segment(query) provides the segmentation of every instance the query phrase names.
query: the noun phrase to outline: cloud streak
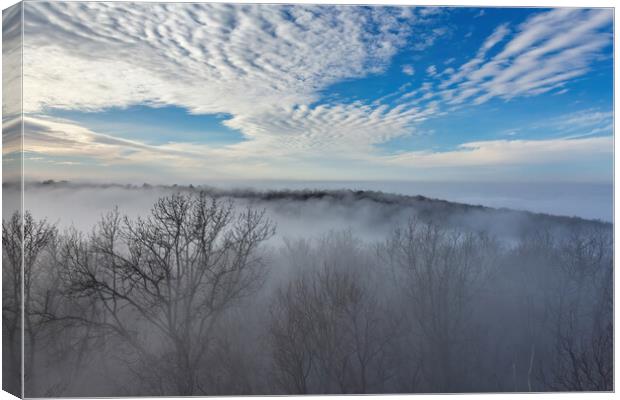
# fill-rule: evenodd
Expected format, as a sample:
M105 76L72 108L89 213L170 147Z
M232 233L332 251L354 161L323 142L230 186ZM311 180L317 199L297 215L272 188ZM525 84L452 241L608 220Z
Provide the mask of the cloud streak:
M500 25L487 39L478 51L477 55L440 83L441 95L446 102L453 104L461 104L465 102L480 104L494 98L508 100L516 97L538 95L564 86L571 80L585 74L592 62L601 57L601 51L612 43L612 37L601 30L609 27L614 15L609 9L555 9L548 12L535 15L519 26L511 39L506 41L509 30L508 25ZM499 51L494 56L488 56L488 52L498 47Z
M605 157L611 162L613 155L613 137L597 137L595 138L567 138L547 140L497 140L463 143L454 150L439 152L406 152L388 158L389 162L402 165L421 167L458 167L549 164L568 162L583 162L586 158L594 159Z

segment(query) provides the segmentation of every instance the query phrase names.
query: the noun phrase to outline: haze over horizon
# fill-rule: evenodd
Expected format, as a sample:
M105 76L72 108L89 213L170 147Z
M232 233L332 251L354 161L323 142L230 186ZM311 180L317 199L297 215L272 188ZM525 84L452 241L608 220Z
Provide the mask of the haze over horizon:
M407 196L423 196L429 198L457 203L540 213L557 216L579 217L585 219L613 222L613 184L561 182L473 182L375 181L295 181L261 180L239 181L229 180L179 184L171 183L160 185L170 190L177 186L201 186L235 192L294 191L313 191L317 190L338 191L344 190L361 191L372 191ZM89 189L94 191L89 198L109 197L116 192L106 193L105 188L124 188L129 185L136 189L160 186L147 182L95 182L73 181L49 181L45 182L26 182L26 208L39 209L40 203L57 202L62 199L61 203L74 202L79 196L87 207L90 201L77 195L72 201L71 189ZM120 206L128 197L124 195L117 199L112 196L108 201ZM43 213L41 217L65 218L59 214L50 215ZM42 197L51 196L50 201L41 201ZM145 197L137 193L138 198ZM149 207L148 202L142 206Z

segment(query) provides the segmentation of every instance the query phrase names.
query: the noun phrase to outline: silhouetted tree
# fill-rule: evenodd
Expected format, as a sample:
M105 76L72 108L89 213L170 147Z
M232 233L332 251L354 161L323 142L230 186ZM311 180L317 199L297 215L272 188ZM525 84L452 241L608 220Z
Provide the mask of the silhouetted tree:
M316 249L308 254L305 241L298 244L302 255L310 256L311 269L301 271L300 276L278 291L272 307L271 335L276 377L282 389L288 393L377 393L392 376L394 365L393 345L398 331L398 324L371 285L374 265L369 261L359 242L348 233L332 233L321 240Z
M488 272L496 260L498 250L494 241L484 235L451 231L431 222L424 223L413 217L404 227L396 229L383 248L386 260L396 268L395 274L407 296L410 306L410 315L413 321L413 335L419 338L417 354L422 360L421 366L432 391L445 392L462 390L467 387L467 367L463 357L463 350L468 349L469 340L473 334L471 320L473 299L479 294L484 285Z
M551 389L567 391L613 391L613 297L613 264L611 235L601 230L592 230L584 231L575 229L558 246L558 264L561 268L557 275L558 284L554 296L549 303L554 341L551 368L551 372L543 375Z
M134 370L151 386L163 394L190 395L200 393L197 381L218 320L231 305L260 287L265 272L259 246L274 234L274 227L265 217L264 212L248 209L235 215L232 202L224 202L207 197L204 193L187 195L178 194L158 200L147 218L123 219L116 210L104 216L89 241L75 235L67 238L62 249L66 278L69 283L69 294L75 297L88 297L97 302L103 314L95 320L87 320L82 316L76 317L107 331L123 341L134 352L142 368Z
M10 357L15 360L13 365L20 365L18 360L21 355L14 352L20 349L18 344L21 336L22 290L24 302L23 306L24 362L24 378L29 388L36 387L35 377L36 357L38 353L37 341L43 333L42 325L45 321L50 304L51 290L46 279L48 275L47 265L41 262L45 252L50 250L50 246L54 241L57 234L56 228L43 220L37 222L29 212L24 213L23 220L21 213L15 212L8 221L3 221L3 261L5 266L3 270L3 320L4 332L10 345L8 349Z

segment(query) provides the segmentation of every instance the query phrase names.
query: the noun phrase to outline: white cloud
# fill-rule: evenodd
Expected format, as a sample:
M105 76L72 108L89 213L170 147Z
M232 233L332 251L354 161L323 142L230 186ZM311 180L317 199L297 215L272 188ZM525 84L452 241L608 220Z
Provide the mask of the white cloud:
M597 109L587 109L551 118L539 124L535 127L548 129L550 128L558 131L561 136L575 138L580 138L598 135L613 135L613 112L609 111L601 111Z
M409 76L413 76L415 74L415 70L413 66L408 64L402 66L402 72L407 75Z
M311 107L303 105L290 108L280 108L258 115L240 115L224 122L227 126L244 132L254 140L231 146L237 149L244 149L249 153L258 149L272 153L288 154L292 156L301 155L305 153L328 154L344 157L355 155L359 156L373 151L373 146L399 136L405 135L411 132L411 126L432 116L437 112L437 104L430 104L425 107L410 107L403 105L391 108L384 105L372 106L358 103L347 105L322 105Z
M408 152L384 158L384 162L413 167L458 167L549 164L565 162L570 162L577 164L587 159L598 159L602 156L607 156L610 160L613 155L613 137L599 137L595 138L575 139L531 140L502 140L471 142L462 144L455 150L440 152Z
M21 64L22 58L21 35L21 7L17 5L3 10L2 17L2 65L3 69L2 78L2 108L3 120L20 114L21 110Z
M159 168L164 164L167 178L179 180L196 178L195 171L201 171L202 180L208 177L227 178L314 179L317 170L334 179L353 179L361 173L365 176L378 178L386 173L395 178L422 177L421 170L436 169L463 174L471 168L484 168L487 172L497 167L508 166L550 165L569 162L573 166L590 161L613 160L613 137L570 137L546 140L497 140L464 143L454 150L438 152L426 151L405 152L394 155L384 155L368 146L370 131L360 131L356 135L341 135L338 126L343 124L341 117L351 115L347 110L317 109L306 108L295 110L298 118L278 120L277 114L272 120L275 134L262 136L249 147L246 142L221 148L213 148L207 145L192 143L170 143L151 145L139 141L122 139L90 130L70 121L40 117L25 117L26 139L23 147L28 158L27 166L34 160L40 162L81 164L80 169L68 171L79 177L81 171L96 166L100 173L113 165ZM385 109L375 109L352 117L353 125L364 126L369 122L364 120L366 114L374 115L374 129L384 135L383 141L403 126L399 120L405 118ZM328 120L335 128L328 138L320 133L320 143L316 144L315 120ZM250 130L263 127L266 121L235 121ZM383 119L393 121L390 125L380 124L379 114L389 114ZM25 173L27 177L40 171L27 167ZM149 175L137 178L159 182L156 177ZM287 129L299 129L300 134L289 134ZM110 172L105 172L104 178L110 180ZM307 152L308 147L321 151ZM57 179L68 178L60 174ZM135 171L126 167L123 171Z
M411 46L414 51L422 51L434 45L434 44L438 38L449 35L452 32L446 27L430 28L424 33L417 35L417 41L413 42ZM438 11L438 13L426 14L428 16L432 16L443 13Z
M408 134L407 127L409 123L422 120L433 113L434 109L389 109L384 106L367 106L359 104L347 106L341 105L332 107L320 106L316 107L298 106L293 109L273 110L269 113L249 116L238 116L225 122L231 127L244 130L252 140L220 147L197 143L176 142L153 145L140 141L120 138L86 128L73 121L43 116L26 116L24 122L25 133L24 150L26 154L35 155L29 162L37 158L58 164L58 159L74 163L86 160L88 165L102 167L113 165L159 168L165 165L167 176L175 177L195 176L198 170L202 176L216 176L220 179L227 178L282 178L305 175L310 178L316 169L323 169L319 164L326 160L367 160L368 154L373 152L372 145L399 135ZM6 156L17 149L5 146L3 150ZM26 168L27 175L36 171ZM339 175L351 172L342 170Z
M221 149L214 149L205 145L188 143L169 143L158 145L151 145L140 141L124 139L93 131L71 121L40 116L26 116L24 120L24 153L29 154L37 154L36 158L51 160L57 158L65 158L88 159L89 163L101 166L115 164L141 166L149 165L154 166L166 165L169 169L187 173L193 169L198 168L205 170L218 170L218 164L232 163L236 155L234 151L225 151ZM247 157L248 166L253 162L252 157ZM70 159L65 161L75 163L80 161ZM7 153L11 149L2 149ZM27 173L33 172L26 168Z
M179 105L197 113L251 113L278 105L308 104L317 99L317 90L344 78L358 77L382 71L411 32L409 26L417 19L414 13L392 8L236 5L213 4L97 3L27 3L25 19L25 92L29 94L24 105L26 111L39 111L47 107L90 109L146 103Z
M376 145L400 136L412 134L418 122L442 114L442 108L447 104L480 103L494 97L528 96L548 91L584 74L611 38L600 30L610 24L611 13L606 10L556 10L538 14L512 30L501 24L482 45L475 56L459 68L448 68L439 74L434 64L426 69L429 78L413 91L406 87L383 98L397 98L395 107L376 102L319 103L321 90L338 81L384 71L399 48L423 50L449 30L430 26L437 9L329 6L260 6L256 5L56 2L52 3L26 3L24 74L25 111L35 114L50 108L98 110L108 107L126 107L134 104L175 105L200 114L226 113L232 115L224 124L241 132L250 140L218 149L191 143L175 143L153 146L92 131L70 122L31 117L32 137L29 150L52 155L84 155L105 163L165 163L183 169L221 168L265 175L283 173L277 170L279 161L318 158L372 160L384 165L477 165L482 162L506 162L557 154L554 149L564 146L569 154L578 152L569 146L601 143L565 139L562 143L510 141L465 143L457 151L441 153L407 153L392 157L377 156ZM402 72L410 76L416 72L413 65L402 66Z
M479 50L476 56L461 66L456 72L440 83L444 99L453 104L460 104L466 101L479 104L495 97L506 99L522 96L533 96L561 87L574 78L584 75L590 69L590 64L600 56L603 49L611 44L612 37L602 30L611 27L613 12L608 9L567 9L562 8L535 15L519 26L514 36L491 58L486 54L503 42L509 33L508 25L501 25L488 37Z
M502 24L496 28L492 34L487 38L479 50L478 56L484 56L488 51L494 47L504 39L510 32L509 27L508 29L508 24Z
M50 3L27 3L26 8L24 71L25 110L30 113L43 112L49 108L92 110L141 104L181 106L194 113L226 113L232 116L225 125L238 129L250 140L228 149L265 149L267 143L284 151L322 151L326 148L366 148L387 138L407 132L406 126L427 117L435 107L386 107L379 104L368 105L363 103L310 105L318 100L320 90L337 81L383 71L397 50L405 44L419 22L424 27L417 39L421 47L446 32L433 30L430 17L435 12L406 8L327 6L276 6L209 4L89 3L54 2ZM411 66L403 72L415 72Z
M128 140L94 132L84 127L69 121L44 117L38 117L26 116L24 120L24 151L30 153L36 153L54 156L85 156L100 160L109 160L123 158L123 154L133 154L141 151L143 155L156 153L160 155L166 152L156 146L150 146L137 141Z
M605 112L594 109L588 109L565 115L558 117L551 121L552 124L559 125L566 127L575 127L577 128L590 127L601 124L607 125L613 122L613 112Z

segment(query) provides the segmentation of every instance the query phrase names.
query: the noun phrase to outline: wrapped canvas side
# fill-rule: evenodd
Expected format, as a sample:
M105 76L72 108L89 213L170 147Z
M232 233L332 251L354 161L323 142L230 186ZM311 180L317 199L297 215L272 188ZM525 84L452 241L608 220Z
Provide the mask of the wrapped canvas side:
M2 338L3 354L2 364L3 390L19 397L23 396L23 276L23 242L24 234L23 225L23 126L22 103L22 46L23 42L22 27L23 21L22 2L3 10L2 21L3 37L2 62L3 66L2 81L3 90L2 103L3 117L2 121L3 169L2 177L3 181L2 204L3 222L2 294L3 298L2 319Z

